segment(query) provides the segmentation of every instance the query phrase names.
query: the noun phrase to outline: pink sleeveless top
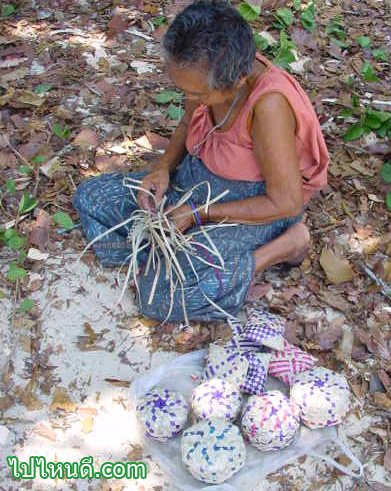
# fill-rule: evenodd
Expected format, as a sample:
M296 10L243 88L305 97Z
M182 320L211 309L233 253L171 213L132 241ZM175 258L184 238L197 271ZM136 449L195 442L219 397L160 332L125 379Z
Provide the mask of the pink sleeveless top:
M212 173L230 180L257 181L264 180L253 150L252 139L248 133L247 122L250 114L258 100L265 95L271 93L281 93L288 101L296 118L296 146L303 182L304 203L308 201L314 193L326 186L329 157L327 149L315 111L308 97L298 82L286 71L274 65L263 56L257 52L257 59L266 65L266 69L261 75L245 103L242 107L233 125L226 131L216 131L211 134L199 150L199 157ZM208 106L200 105L194 112L190 123L186 142L186 146L189 153L193 153L193 149L205 136L213 126Z

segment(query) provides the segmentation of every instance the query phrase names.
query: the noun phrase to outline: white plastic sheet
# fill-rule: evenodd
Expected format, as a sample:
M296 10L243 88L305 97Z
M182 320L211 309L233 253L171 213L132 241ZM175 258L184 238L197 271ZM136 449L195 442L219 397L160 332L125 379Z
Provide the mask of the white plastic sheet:
M142 444L145 450L151 454L153 458L170 479L171 484L184 491L253 491L259 481L269 474L307 454L321 458L350 476L360 478L363 473L363 467L360 462L342 442L338 439L335 427L312 430L302 426L296 440L288 448L274 452L259 452L246 442L247 458L246 463L242 470L225 483L220 485L207 485L194 479L187 471L181 461L180 443L181 437L174 438L167 443L160 443L144 437ZM138 402L153 386L179 391L190 402L192 389L200 383L207 350L199 350L184 355L180 355L173 360L143 374L137 377L132 384L130 390L130 398L134 411ZM331 443L337 444L349 457L359 471L353 471L341 465L323 453L326 445ZM287 393L287 387L278 381L269 377L266 389L277 389ZM200 380L193 380L192 374L198 375Z

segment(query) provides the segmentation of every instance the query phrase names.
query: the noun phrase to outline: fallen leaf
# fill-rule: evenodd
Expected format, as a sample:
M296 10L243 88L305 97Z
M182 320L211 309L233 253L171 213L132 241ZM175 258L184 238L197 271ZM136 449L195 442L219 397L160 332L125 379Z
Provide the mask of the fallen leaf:
M108 26L108 31L107 35L109 38L117 36L119 34L124 31L128 29L128 23L122 16L117 14L117 15L112 16L114 17L109 21Z
M92 130L87 128L80 131L73 141L74 145L87 149L92 147L93 148L97 147L99 143L98 137L96 133Z
M43 253L39 250L35 248L30 248L27 255L27 259L34 261L39 261L46 260L49 256L49 254L47 253Z
M105 378L104 381L111 384L112 385L118 387L124 387L129 388L130 386L130 382L116 379L109 378Z
M66 389L62 387L57 387L54 392L52 402L49 407L50 411L55 411L59 409L63 410L68 413L69 412L73 412L77 410L77 404L71 400L68 394Z
M18 93L16 101L27 105L31 105L36 107L40 107L45 103L46 99L46 98L40 96L31 91L27 90L23 90Z
M6 105L13 97L15 93L15 89L12 87L11 86L0 98L0 106Z
M43 252L46 250L49 240L50 216L45 210L40 210L40 211L36 220L33 224L31 229L30 236L30 243L38 247L41 252Z
M89 415L97 415L98 412L96 408L92 407L79 407L79 409L78 409L80 414Z
M262 297L267 295L272 288L272 285L269 283L262 283L264 284L259 284L252 286L250 286L247 297L250 300L256 300L262 298Z
M323 248L320 258L320 264L325 272L328 279L331 283L337 284L345 282L350 281L354 278L355 274L349 262L345 259L338 257L332 250L328 248Z
M82 419L81 420L82 431L87 434L93 431L94 423L94 418L90 415L88 416L87 416Z
M370 394L370 400L373 405L385 408L386 410L391 409L391 399L385 394L381 392L374 392Z
M326 350L331 350L336 342L341 338L343 331L341 326L337 325L331 326L326 326L326 329L319 333L317 335L315 340L318 342L321 349Z
M30 74L30 70L27 68L22 67L16 70L14 70L5 74L0 77L0 84L4 84L25 78L26 76Z
M143 455L143 448L139 445L133 445L132 443L132 450L128 452L127 456L127 460L130 462L135 462L140 461Z
M54 442L56 441L56 434L54 430L46 425L42 423L40 423L34 430L34 432L38 435L43 437Z

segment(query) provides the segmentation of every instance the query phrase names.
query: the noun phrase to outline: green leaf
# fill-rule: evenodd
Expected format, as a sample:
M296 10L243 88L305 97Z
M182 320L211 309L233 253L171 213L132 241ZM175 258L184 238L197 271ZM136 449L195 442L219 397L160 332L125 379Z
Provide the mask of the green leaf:
M257 50L260 51L266 51L269 46L267 39L257 33L255 33L254 36L254 40L256 47Z
M371 43L371 38L366 36L360 36L356 38L356 40L360 45L362 48L366 48L370 47Z
M360 103L359 96L357 94L353 93L351 97L352 101L352 104L354 108L358 108L360 107Z
M347 42L342 40L340 40L336 38L332 37L331 36L330 41L338 46L342 49L346 49L351 45Z
M43 84L36 86L33 90L34 93L39 94L43 94L49 92L53 87L53 85L47 84Z
M55 123L52 129L53 133L63 139L68 139L70 135L70 129L66 126L65 125L63 129L59 124Z
M293 6L296 11L302 10L301 9L301 0L293 0Z
M19 309L19 312L24 312L33 309L35 305L33 300L29 298L24 298Z
M261 11L261 7L257 5L251 5L247 3L243 2L243 3L239 4L238 9L239 12L245 20L250 21L255 21L259 16Z
M63 228L67 230L71 229L74 227L74 223L69 215L69 214L62 212L58 212L53 215L53 218L55 222Z
M18 261L20 264L24 264L23 263L27 255L26 251L23 249L19 251L18 257Z
M363 135L364 131L364 128L361 123L357 123L353 125L352 125L345 134L343 138L345 142L347 142L355 140L359 138Z
M391 162L386 162L383 167L381 171L381 176L384 181L389 184L391 183Z
M11 238L16 236L17 234L16 230L12 228L4 231L4 237L6 241L9 241Z
M353 114L353 110L350 108L344 108L341 113L340 116L344 118L347 118L352 116Z
M287 26L291 25L294 19L294 17L292 11L288 8L282 8L278 9L275 15L275 18L280 22L286 26Z
M285 31L280 31L280 49L275 58L274 63L283 68L290 69L289 64L296 60L292 50L297 48L295 44L291 41L289 39Z
M388 192L386 196L386 205L389 211L390 210L391 212L391 192Z
M31 163L36 164L41 164L47 161L47 157L41 154L38 154L31 159Z
M3 291L0 291L0 299L6 298L5 297L5 295Z
M362 68L361 72L365 81L370 82L379 82L380 80L375 74L372 67L369 62L365 61L362 67Z
M5 184L6 188L6 189L9 193L14 194L16 191L16 184L14 180L7 180Z
M369 127L371 129L377 129L381 127L382 123L377 115L372 113L373 114L367 114L365 118L365 125Z
M26 165L22 165L18 168L18 172L22 174L30 174L33 170L30 166Z
M8 241L8 244L11 248L15 250L19 249L23 246L25 242L24 238L17 235L13 237Z
M18 210L20 214L28 213L29 212L35 208L38 203L38 199L36 198L31 198L29 194L25 191L24 191L21 199L19 203L19 207Z
M302 22L304 28L310 32L313 33L315 29L315 5L313 2L310 6L301 13L300 18Z
M16 262L15 261L11 261L9 265L9 270L7 276L7 278L11 281L15 281L26 276L26 270L23 268L18 267Z
M166 21L167 20L165 16L161 15L161 16L156 17L151 20L152 24L156 27L158 27L164 24Z
M182 101L183 97L183 94L174 90L166 90L159 93L155 96L155 101L159 103L164 104L172 101L173 102L178 102Z
M339 23L339 22L335 20L340 18L336 17L333 22L326 26L326 33L330 36L335 36L340 39L344 39L347 36L344 30L343 25Z
M2 8L1 13L2 17L7 17L12 15L16 13L16 11L17 11L15 6L10 4L5 4L7 5L3 5Z
M372 54L377 61L387 61L388 59L388 53L383 49L379 48L372 50Z
M170 118L174 120L178 120L181 119L185 112L182 108L171 103L167 109L167 113Z

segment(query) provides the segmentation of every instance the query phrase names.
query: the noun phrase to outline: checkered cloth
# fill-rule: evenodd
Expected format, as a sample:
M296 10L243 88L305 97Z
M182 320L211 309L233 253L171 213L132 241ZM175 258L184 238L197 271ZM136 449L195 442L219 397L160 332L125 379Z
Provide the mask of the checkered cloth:
M242 390L251 394L258 395L263 394L266 382L268 371L269 360L271 355L268 353L258 353L250 352L245 354L249 362L249 366L246 379L244 383L240 388Z
M249 364L248 360L244 354L232 348L225 346L221 346L214 344L209 344L209 353L203 375L203 380L208 380L215 377L224 379L231 383L236 387L242 386L245 382Z
M269 365L269 374L277 378L290 386L292 383L293 376L297 374L313 368L317 359L312 356L301 349L284 340L284 347L282 351L274 350L271 351L271 357Z
M248 320L239 339L249 342L255 343L258 347L263 345L276 350L284 350L284 344L285 320L279 316L263 310L251 309Z
M231 341L227 345L227 346L234 349L238 349L244 352L254 351L259 352L260 348L259 344L251 341L248 341L242 338L243 328L242 324L238 321L228 318L228 322L231 328L232 332L232 337Z

